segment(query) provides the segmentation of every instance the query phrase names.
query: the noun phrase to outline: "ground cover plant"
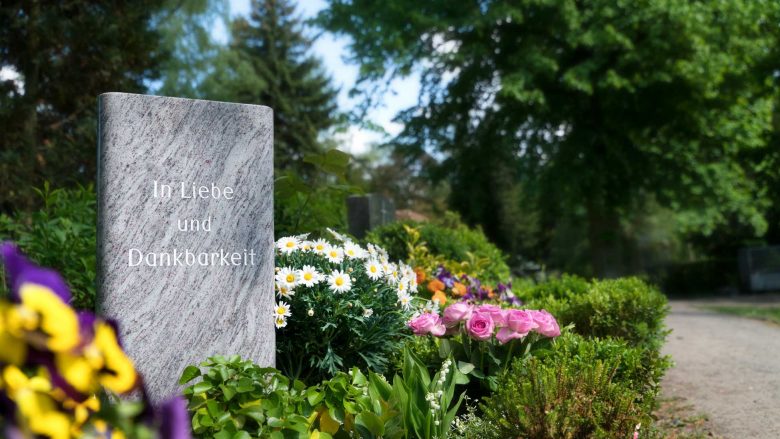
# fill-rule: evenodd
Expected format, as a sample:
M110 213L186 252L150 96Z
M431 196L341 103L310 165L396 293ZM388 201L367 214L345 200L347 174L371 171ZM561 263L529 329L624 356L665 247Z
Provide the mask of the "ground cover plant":
M455 386L469 382L449 358L443 362L440 369L432 377L425 365L410 350L405 350L402 370L389 380L373 372L364 375L358 368L352 368L348 373L340 372L318 384L309 386L298 380L292 380L273 368L262 368L236 356L228 358L219 356L210 358L199 367L189 366L183 372L180 383L185 384L198 380L185 389L184 394L189 402L195 436L205 438L312 438L351 437L401 439L406 438L443 438L447 436L457 412L464 398L464 393L457 395Z
M771 322L776 324L780 324L780 306L756 306L734 305L708 305L702 307L705 309L721 313L751 318Z

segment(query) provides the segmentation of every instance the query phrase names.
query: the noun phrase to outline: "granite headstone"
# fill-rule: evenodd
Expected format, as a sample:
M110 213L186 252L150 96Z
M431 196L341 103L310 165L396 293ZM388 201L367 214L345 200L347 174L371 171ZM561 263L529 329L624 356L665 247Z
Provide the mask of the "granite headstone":
M237 354L263 365L274 365L275 339L273 324L273 116L270 107L119 93L110 93L99 96L98 219L98 304L101 313L118 321L124 345L142 375L153 400L158 401L178 391L177 379L186 365L197 364L214 354Z

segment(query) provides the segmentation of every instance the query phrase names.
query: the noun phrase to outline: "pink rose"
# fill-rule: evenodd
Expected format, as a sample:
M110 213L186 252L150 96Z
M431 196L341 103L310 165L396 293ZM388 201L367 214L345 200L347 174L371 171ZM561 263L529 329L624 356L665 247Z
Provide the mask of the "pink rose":
M442 322L441 318L438 315L430 313L424 313L409 321L407 325L414 333L416 335L420 336L430 334L436 336L441 336L445 334L446 329Z
M474 311L466 324L466 329L471 338L482 341L489 340L493 334L493 331L495 327L493 320L490 314Z
M560 335L560 330L557 321L550 313L545 310L538 311L528 311L538 326L535 330L540 334L549 337L556 337Z
M500 307L496 305L486 304L478 306L473 310L476 312L485 313L490 315L496 327L502 327L506 326L505 311Z
M457 302L444 309L443 316L443 322L446 327L451 328L457 326L462 321L468 320L472 314L473 306L465 302Z
M500 329L496 336L498 340L502 345L508 342L513 339L519 338L523 338L528 333L524 334L519 333L508 327L505 327Z
M532 330L539 326L529 312L525 310L511 309L506 312L506 323L507 327L523 336L527 335Z

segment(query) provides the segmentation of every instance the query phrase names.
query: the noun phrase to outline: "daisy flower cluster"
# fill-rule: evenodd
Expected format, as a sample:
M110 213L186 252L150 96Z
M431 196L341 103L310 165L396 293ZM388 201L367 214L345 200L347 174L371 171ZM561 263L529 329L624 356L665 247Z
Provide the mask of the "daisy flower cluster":
M407 331L405 323L425 302L416 295L418 287L416 273L408 264L391 260L383 248L370 244L364 245L332 231L331 236L314 238L307 235L282 237L275 244L276 255L275 292L277 297L273 313L274 324L277 329L277 366L290 376L311 380L325 378L344 368L356 367L377 371L385 370L393 353L398 351Z
M275 289L278 300L274 309L274 322L277 329L287 327L288 319L292 314L290 304L297 292L304 290L308 292L316 291L337 295L353 292L356 288L379 294L386 294L389 290L395 293L395 303L400 309L408 311L413 307L413 294L418 290L417 275L410 266L401 262L391 262L386 251L380 247L369 244L364 248L343 235L330 231L338 242L330 242L324 239L309 240L307 235L282 237L276 242L277 260L275 279ZM370 318L373 314L372 308L362 308L359 313L365 318ZM308 307L305 312L311 317L318 311L313 307Z

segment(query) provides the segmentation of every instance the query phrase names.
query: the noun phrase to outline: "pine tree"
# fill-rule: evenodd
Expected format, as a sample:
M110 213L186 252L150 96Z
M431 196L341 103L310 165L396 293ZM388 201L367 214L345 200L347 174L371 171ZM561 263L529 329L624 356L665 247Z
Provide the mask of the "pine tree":
M324 143L320 138L322 133L337 126L340 120L336 102L337 91L324 71L320 60L311 54L313 39L306 34L307 28L290 0L253 0L251 16L234 20L231 26L232 39L229 48L218 56L214 71L202 84L202 91L205 98L265 105L274 109L275 169L280 170L290 170L303 173L302 159L305 154L322 151Z

